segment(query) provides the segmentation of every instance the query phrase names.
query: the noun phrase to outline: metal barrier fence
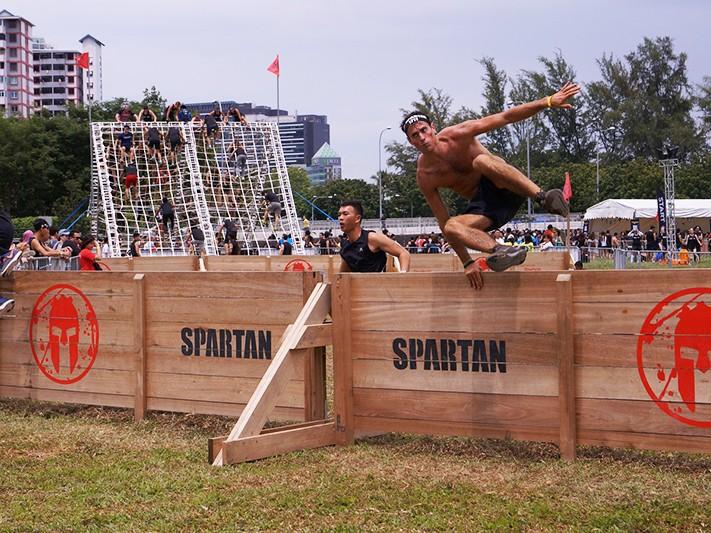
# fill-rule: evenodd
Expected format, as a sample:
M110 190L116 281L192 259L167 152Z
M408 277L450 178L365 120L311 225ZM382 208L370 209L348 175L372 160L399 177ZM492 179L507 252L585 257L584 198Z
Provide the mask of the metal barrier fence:
M49 257L35 257L27 256L22 258L15 270L44 271L75 271L80 270L79 263L79 257L77 256L66 259L65 258Z

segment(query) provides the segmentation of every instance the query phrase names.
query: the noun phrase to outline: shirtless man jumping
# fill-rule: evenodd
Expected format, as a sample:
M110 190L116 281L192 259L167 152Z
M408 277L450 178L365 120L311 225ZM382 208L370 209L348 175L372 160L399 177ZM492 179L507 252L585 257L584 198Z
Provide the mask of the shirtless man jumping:
M561 190L556 189L545 192L517 169L491 153L476 139L477 135L529 118L547 108L572 108L566 101L580 91L579 86L568 81L556 94L511 108L500 113L448 127L437 133L426 114L418 112L409 113L400 124L410 143L421 153L417 165L417 183L439 223L440 228L464 265L465 273L472 285L478 289L482 287L481 267L468 255L467 248L489 253L486 263L493 271L501 271L522 263L526 256L526 248L499 245L487 232L500 227L513 217L526 198L533 198L549 213L566 216L570 210ZM439 188L449 188L470 201L463 214L451 217L439 193Z

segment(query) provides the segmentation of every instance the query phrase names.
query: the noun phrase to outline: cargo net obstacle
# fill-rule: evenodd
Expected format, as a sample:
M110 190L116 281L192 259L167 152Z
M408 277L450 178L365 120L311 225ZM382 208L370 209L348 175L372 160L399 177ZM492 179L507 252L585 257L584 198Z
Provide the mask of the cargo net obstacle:
M112 257L126 255L135 232L141 235L144 255L186 255L193 252L191 234L193 228L199 228L205 236L204 250L209 255L218 255L221 238L215 230L227 220L232 221L237 229L237 241L243 252L262 255L277 253L271 235L292 234L295 253L303 253L303 246L277 125L273 123L221 124L212 142L208 141L200 124L176 122L109 123L92 123L92 178L90 210L94 235L106 235ZM127 124L133 136L134 161L137 172L136 190L131 195L127 192L124 170L131 156L121 154L119 136ZM272 191L279 198L282 208L280 218L265 212L264 191ZM159 215L163 197L173 206L174 225L163 224ZM156 154L149 153L147 128L156 128L162 137ZM230 148L238 140L246 152L246 164L238 166L236 158L230 156ZM185 142L177 147L174 158L170 153L170 128L177 128Z

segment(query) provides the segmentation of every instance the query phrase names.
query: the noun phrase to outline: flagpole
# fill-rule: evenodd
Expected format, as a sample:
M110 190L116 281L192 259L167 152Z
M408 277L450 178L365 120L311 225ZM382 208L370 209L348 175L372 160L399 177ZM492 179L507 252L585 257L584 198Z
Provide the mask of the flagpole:
M278 73L277 78L277 124L279 124L280 120L280 111L279 92L279 80L280 76Z

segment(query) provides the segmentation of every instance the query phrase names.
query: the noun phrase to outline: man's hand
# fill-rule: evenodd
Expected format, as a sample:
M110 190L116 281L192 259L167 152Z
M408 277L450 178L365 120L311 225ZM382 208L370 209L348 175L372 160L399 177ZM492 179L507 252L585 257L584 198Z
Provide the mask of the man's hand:
M550 101L551 107L568 109L573 108L571 104L566 103L567 100L580 92L580 86L571 82L566 82L564 86L557 92L550 97Z
M466 275L471 286L475 288L476 290L480 290L483 286L483 280L481 272L481 268L477 261L475 261L467 266L464 271Z

